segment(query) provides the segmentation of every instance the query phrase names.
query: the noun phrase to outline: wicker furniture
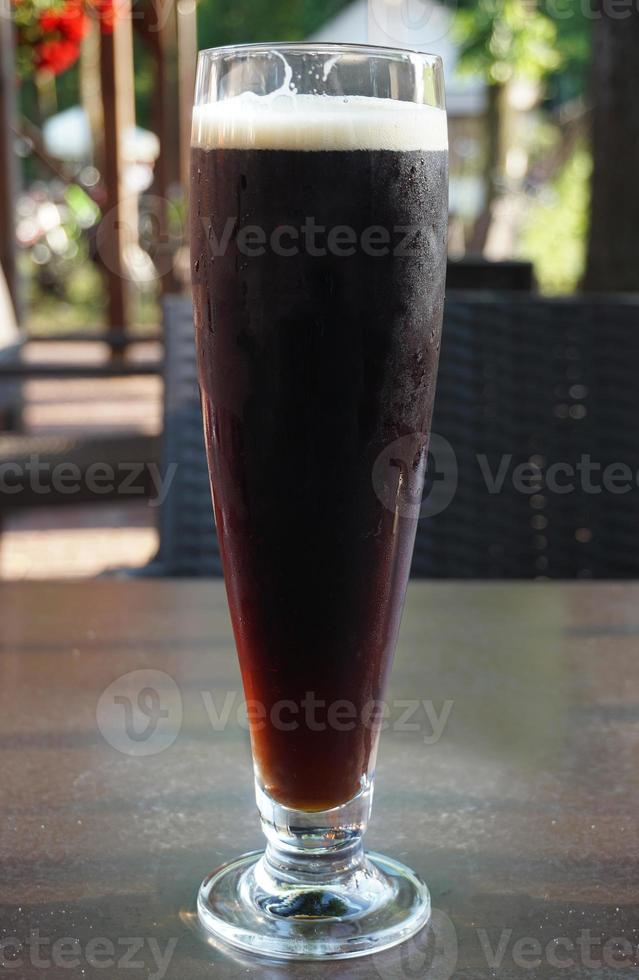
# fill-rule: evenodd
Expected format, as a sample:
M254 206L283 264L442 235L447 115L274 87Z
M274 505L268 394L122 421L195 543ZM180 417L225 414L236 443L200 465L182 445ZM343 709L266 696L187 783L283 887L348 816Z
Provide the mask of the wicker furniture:
M632 578L639 575L639 489L636 484L639 458L639 298L597 297L549 300L523 294L453 293L448 296L433 430L430 483L423 510L428 514L447 504L440 512L419 521L412 575L443 578ZM170 298L165 305L167 355L164 464L178 464L163 512L159 572L174 575L220 575L221 565L213 524L199 410L190 304L181 298Z

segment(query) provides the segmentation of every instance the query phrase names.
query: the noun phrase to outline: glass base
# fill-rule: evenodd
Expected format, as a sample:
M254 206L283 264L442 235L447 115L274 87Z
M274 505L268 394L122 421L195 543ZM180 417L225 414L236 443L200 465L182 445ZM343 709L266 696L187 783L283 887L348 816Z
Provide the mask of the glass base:
M430 897L426 885L409 869L400 863L372 852L365 855L359 844L354 853L342 856L341 864L314 874L314 880L287 880L288 875L277 872L266 852L255 852L244 855L214 871L201 885L197 903L199 921L206 931L227 944L257 954L279 958L305 960L355 957L386 949L404 941L421 929L430 918Z

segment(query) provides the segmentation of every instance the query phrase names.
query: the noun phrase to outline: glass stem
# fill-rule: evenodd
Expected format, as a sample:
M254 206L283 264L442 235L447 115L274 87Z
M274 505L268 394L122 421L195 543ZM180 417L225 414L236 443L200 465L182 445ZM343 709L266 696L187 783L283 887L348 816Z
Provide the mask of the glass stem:
M373 783L368 781L356 797L340 806L324 811L299 811L283 806L272 799L256 781L256 797L263 831L268 842L262 862L262 873L280 888L288 883L297 887L314 888L337 884L350 878L364 860L362 837L366 830L371 810Z

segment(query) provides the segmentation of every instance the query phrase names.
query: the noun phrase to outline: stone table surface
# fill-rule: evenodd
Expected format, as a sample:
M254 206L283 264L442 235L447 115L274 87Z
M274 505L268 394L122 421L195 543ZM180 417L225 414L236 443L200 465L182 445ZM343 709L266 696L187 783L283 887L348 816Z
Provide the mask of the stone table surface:
M243 722L239 676L222 583L214 582L104 579L74 583L3 583L0 592L1 653L0 720L0 972L24 980L139 977L174 980L332 977L377 980L432 980L536 977L605 978L635 976L639 959L639 821L637 768L639 748L639 584L414 583L410 586L391 685L389 726L382 736L374 811L367 843L412 865L429 882L435 911L432 926L400 948L368 958L324 964L282 964L233 956L203 941L193 924L193 902L198 882L215 865L262 844L253 798L248 738Z

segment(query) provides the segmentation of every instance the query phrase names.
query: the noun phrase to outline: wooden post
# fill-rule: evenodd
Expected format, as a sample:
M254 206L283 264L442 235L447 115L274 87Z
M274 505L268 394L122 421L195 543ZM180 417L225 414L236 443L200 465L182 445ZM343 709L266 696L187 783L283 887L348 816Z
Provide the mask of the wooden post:
M94 153L92 162L99 166L103 140L104 126L104 119L101 95L100 64L101 38L100 25L98 20L91 18L89 22L88 30L82 42L79 70L79 80L80 100L89 123Z
M190 123L197 52L195 0L178 0L177 4L167 4L165 0L154 0L155 21L147 27L147 38L153 48L156 64L155 128L160 141L160 153L155 168L155 185L159 202L157 251L155 258L161 274L161 286L163 294L178 291L184 286L175 266L179 244L171 240L169 221L169 209L176 190L180 185L185 199L188 190Z
M180 181L179 103L177 69L177 24L176 5L155 0L153 6L156 21L150 25L149 35L155 55L156 87L154 126L160 142L160 152L155 165L155 186L158 201L156 253L154 257L160 274L160 286L163 294L174 292L179 288L173 267L173 250L170 238L169 211L172 188Z
M197 7L196 0L178 0L177 7L179 104L180 122L180 169L182 183L188 196L190 170L190 153L191 121L196 72L197 52Z
M123 140L126 130L133 127L135 118L132 20L130 3L119 2L113 34L101 33L100 75L104 122L102 157L102 169L106 190L105 216L102 221L99 236L99 246L107 277L108 297L108 325L111 330L125 332L129 323L129 309L130 291L123 257L126 244L137 237L137 213L127 213L124 174ZM111 355L115 359L121 356L121 352L114 348Z
M11 18L9 5L0 0L0 263L17 317L19 310L19 293L16 263L15 210L18 182L18 170L14 147L16 136L16 82L14 56L13 22Z

